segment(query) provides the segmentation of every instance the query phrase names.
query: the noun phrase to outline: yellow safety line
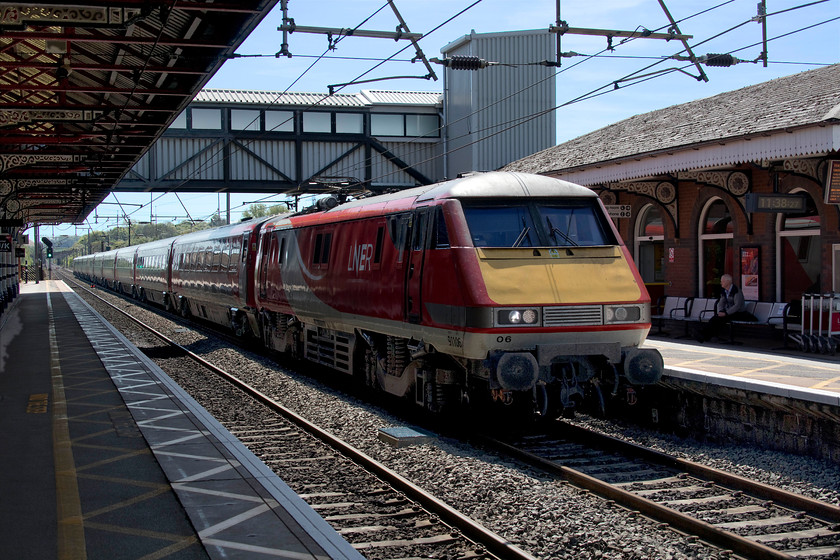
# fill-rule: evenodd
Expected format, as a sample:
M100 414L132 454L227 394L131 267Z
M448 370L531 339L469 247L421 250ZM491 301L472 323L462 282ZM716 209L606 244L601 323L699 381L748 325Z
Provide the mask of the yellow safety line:
M768 366L746 370L731 374L731 375L736 376L743 376L758 372L760 372L775 369L782 367L786 364L783 363L775 363ZM782 374L781 373L780 377L795 377Z
M840 382L840 377L836 377L834 378L825 380L818 383L812 386L812 388L816 389L820 389L834 383L839 382Z
M58 560L68 560L83 559L87 558L83 522L74 460L71 445L63 380L60 364L53 310L49 291L47 294L51 371L53 395L53 412L52 419L58 527Z

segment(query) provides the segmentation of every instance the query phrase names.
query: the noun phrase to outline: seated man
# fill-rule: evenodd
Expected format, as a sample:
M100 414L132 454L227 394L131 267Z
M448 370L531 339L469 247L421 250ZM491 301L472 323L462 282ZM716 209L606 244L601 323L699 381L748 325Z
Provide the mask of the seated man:
M733 320L746 321L754 321L757 319L749 313L745 311L745 301L743 295L737 286L733 284L732 275L725 274L720 278L722 291L716 307L717 312L700 331L697 338L699 342L704 342L719 334L725 324Z

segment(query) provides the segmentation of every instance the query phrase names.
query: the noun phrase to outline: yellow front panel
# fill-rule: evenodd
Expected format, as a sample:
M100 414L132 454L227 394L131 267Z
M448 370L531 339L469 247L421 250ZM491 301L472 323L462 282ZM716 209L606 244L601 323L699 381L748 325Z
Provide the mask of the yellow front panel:
M619 247L607 247L587 248L575 247L568 250L564 248L546 249L476 249L479 264L489 297L498 305L603 303L617 301L634 301L641 298L641 292L633 273Z

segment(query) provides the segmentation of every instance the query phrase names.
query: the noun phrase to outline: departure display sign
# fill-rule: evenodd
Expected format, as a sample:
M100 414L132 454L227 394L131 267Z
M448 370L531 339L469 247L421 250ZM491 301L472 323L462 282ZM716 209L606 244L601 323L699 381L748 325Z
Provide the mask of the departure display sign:
M828 162L828 169L825 188L825 203L838 205L840 202L840 160L833 160Z
M745 197L745 203L747 212L785 213L804 213L806 210L806 201L805 197L800 195L748 193Z

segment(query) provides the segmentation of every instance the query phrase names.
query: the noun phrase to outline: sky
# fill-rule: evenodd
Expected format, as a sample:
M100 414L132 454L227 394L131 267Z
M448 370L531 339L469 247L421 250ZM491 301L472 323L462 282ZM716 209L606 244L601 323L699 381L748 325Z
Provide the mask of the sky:
M762 51L762 25L755 21L758 0L601 0L530 0L521 3L508 0L392 0L409 29L424 36L417 42L427 58L440 57L442 47L473 31L477 33L545 29L556 23L558 1L561 5L560 18L574 28L667 31L670 23L662 5L667 8L682 34L693 36L688 42L696 56L726 52L745 62L729 67L702 67L709 81L698 80L695 66L666 57L685 53L681 42L652 39L613 39L611 52L604 37L566 34L561 41L562 51L584 55L564 58L557 72L557 144L632 116L827 65L840 62L840 0L767 0L767 67L757 61ZM346 36L330 45L327 36L297 32L288 35L288 49L293 57L275 56L282 46L280 2L236 51L239 56L226 62L205 88L326 93L329 85L394 76L426 76L424 64L410 61L415 51L407 41ZM209 194L122 193L109 195L87 220L93 229L107 229L126 223L120 216L127 213L132 222L186 219L187 211L195 219L208 219L219 207L225 212L225 195ZM394 31L400 22L387 0L287 0L288 15L299 26ZM351 85L336 91L353 93L366 89L442 92L443 66L433 65L439 80L412 78ZM237 221L250 202L264 198L264 194L231 195L232 221ZM87 228L68 225L52 226L54 235L86 233ZM266 204L283 200L279 196Z

